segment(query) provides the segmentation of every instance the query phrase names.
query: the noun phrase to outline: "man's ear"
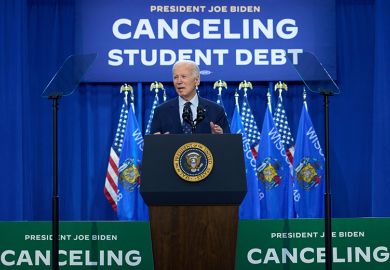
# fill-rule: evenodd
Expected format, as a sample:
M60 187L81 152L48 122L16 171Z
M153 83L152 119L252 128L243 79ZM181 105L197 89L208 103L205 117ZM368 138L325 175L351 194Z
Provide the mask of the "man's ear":
M196 79L196 86L199 86L200 82L200 77L198 77L200 76L196 77L195 81Z

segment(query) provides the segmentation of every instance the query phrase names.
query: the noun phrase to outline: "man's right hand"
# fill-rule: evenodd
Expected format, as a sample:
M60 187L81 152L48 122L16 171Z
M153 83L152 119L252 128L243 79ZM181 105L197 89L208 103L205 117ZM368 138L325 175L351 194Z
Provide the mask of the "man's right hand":
M223 130L219 125L215 124L212 122L210 122L210 126L212 134L223 134Z

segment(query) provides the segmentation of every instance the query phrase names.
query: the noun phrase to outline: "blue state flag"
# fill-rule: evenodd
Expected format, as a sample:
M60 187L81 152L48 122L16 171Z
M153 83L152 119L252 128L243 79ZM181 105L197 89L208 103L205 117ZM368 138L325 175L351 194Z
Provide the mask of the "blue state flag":
M257 177L259 181L259 194L261 218L277 219L278 218L292 218L294 214L293 210L292 187L293 184L290 169L291 165L286 154L284 145L280 135L272 117L269 107L267 106L260 137L259 152L258 152L256 169Z
M141 220L148 220L148 209L140 193L140 188L141 162L142 158L144 141L136 119L133 110L129 108L127 124L122 149L119 161L119 168L117 206L117 213L119 220L130 220L134 221Z
M324 203L323 199L325 186L325 169L324 171L325 158L321 148L320 143L313 126L305 104L304 105L301 112L296 141L294 161L293 165L294 169L294 198L295 210L299 218L319 218L324 216Z
M256 161L251 151L250 142L245 132L238 109L236 105L231 123L231 133L242 134L243 146L245 163L246 173L247 189L247 193L243 201L240 206L239 211L239 215L240 219L260 219L260 209L258 193L258 182L256 176Z

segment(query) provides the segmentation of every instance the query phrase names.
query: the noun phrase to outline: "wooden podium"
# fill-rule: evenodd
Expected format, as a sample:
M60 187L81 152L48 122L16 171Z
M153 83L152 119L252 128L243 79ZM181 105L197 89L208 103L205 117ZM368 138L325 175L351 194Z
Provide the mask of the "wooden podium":
M238 207L246 193L246 184L241 135L229 134L221 135L199 134L191 135L153 135L145 136L143 160L141 193L149 208L152 243L155 270L193 269L200 270L233 270L235 266L235 260L238 220ZM204 179L198 182L188 182L179 177L174 167L174 156L180 147L191 142L202 144L209 149L213 157L213 167L209 175Z

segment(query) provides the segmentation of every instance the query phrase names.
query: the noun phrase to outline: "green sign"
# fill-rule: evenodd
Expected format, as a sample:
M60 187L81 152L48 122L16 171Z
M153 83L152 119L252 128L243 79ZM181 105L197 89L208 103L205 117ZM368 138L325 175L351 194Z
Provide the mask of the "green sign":
M59 261L60 269L136 269L153 270L153 262L149 223L143 222L60 222L59 249ZM0 222L1 233L0 244L0 269L51 269L51 222Z
M293 219L291 220L274 220L240 221L238 235L236 259L236 270L266 269L271 270L325 270L324 223L323 219ZM153 270L153 259L149 223L145 222L60 222L59 262L62 269L136 269ZM389 270L390 266L389 250L390 246L390 219L365 218L355 219L333 219L332 225L333 235L332 242L333 270ZM51 222L0 222L0 269L51 269Z
M323 219L293 219L291 220L275 220L241 221L239 227L236 261L236 270L266 269L271 270L283 269L294 270L325 270L324 223ZM389 249L390 245L390 219L360 218L358 219L333 219L332 226L332 240L333 270L386 270L390 269Z

